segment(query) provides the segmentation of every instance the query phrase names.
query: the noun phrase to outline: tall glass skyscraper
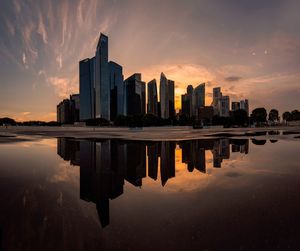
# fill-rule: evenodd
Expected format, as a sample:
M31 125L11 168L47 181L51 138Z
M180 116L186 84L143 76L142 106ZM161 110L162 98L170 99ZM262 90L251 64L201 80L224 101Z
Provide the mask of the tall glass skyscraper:
M94 97L95 99L94 80L94 79L95 57L94 57L90 59L85 59L79 62L79 75L80 102L81 104L79 117L80 121L83 121L89 119L93 119L95 116L95 104Z
M148 89L147 87L148 92L147 95L148 99L147 112L148 114L152 114L156 116L158 116L158 104L157 87L156 80L154 79L147 84Z
M109 70L110 90L110 118L113 122L117 115L123 115L124 113L124 108L123 110L124 102L124 86L123 79L122 66L114 62L110 61L109 64Z
M136 73L131 76L125 80L126 96L126 115L141 115L145 114L145 107L146 109L145 100L145 82L141 81L141 75L140 73Z
M95 114L96 118L103 118L110 121L110 86L109 77L108 54L108 37L101 33L96 50L95 63L95 99L96 103Z
M194 89L193 96L193 110L194 116L197 116L198 112L198 109L205 106L205 83L203 83L199 85Z
M161 113L161 117L165 119L169 118L169 103L168 86L168 81L164 73L161 73L160 82L160 101Z
M175 84L173 80L168 80L168 88L169 104L169 116L171 117L175 116Z

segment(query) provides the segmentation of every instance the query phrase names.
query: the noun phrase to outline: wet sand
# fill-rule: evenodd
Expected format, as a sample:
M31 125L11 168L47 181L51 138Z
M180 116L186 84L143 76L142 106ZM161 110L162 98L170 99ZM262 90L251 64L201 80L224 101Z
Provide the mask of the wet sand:
M300 130L300 126L288 127L247 128L214 128L194 129L191 127L150 127L138 128L116 127L86 127L66 126L58 127L18 126L9 126L8 128L0 127L0 142L13 142L23 140L28 140L28 135L32 138L47 137L65 137L81 139L102 139L111 138L129 140L142 140L159 141L164 140L173 141L197 139L220 137L247 137L259 139L275 139L273 140L284 139L299 140Z

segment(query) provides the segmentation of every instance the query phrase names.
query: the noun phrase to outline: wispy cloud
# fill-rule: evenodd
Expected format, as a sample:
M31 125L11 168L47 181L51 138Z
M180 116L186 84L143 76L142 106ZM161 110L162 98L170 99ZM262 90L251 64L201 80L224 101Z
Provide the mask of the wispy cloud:
M228 82L236 82L242 79L242 77L236 76L228 76L230 77L226 77L224 80Z
M49 77L48 79L47 77L47 82L54 88L57 95L61 98L67 98L70 94L79 92L78 91L78 84L77 79L75 76L73 79L61 77Z
M46 45L48 42L48 36L45 26L43 19L42 14L43 13L39 12L39 22L37 31L39 35L40 33L41 37L42 35L43 41Z

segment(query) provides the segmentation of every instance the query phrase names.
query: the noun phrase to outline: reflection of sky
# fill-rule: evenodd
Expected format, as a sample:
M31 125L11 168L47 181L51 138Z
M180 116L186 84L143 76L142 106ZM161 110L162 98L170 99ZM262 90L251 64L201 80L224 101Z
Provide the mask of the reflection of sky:
M204 238L203 231L214 238L225 227L227 235L228 228L244 230L235 234L252 233L253 228L256 232L258 228L251 225L259 223L262 229L266 226L278 227L277 212L280 217L280 226L288 227L290 223L289 219L298 209L293 199L298 193L300 171L299 166L300 157L298 153L299 142L283 140L273 144L269 142L261 146L250 143L248 154L230 152L230 159L224 159L221 168L214 168L210 149L205 152L207 174L194 169L192 173L188 172L186 164L182 163L182 150L177 146L175 151L176 177L169 179L163 188L159 178L155 181L149 178L144 178L142 188L136 187L125 181L124 193L110 202L110 225L101 230L95 204L80 200L80 187L79 167L71 165L57 154L57 139L41 139L37 141L9 144L0 144L0 188L1 194L0 198L2 214L0 220L4 230L3 240L15 247L16 242L31 246L37 245L36 250L40 250L41 245L46 245L50 250L57 249L79 250L83 245L90 250L98 246L113 247L128 245L140 250L150 245L177 246L198 243L196 239L189 242L191 238ZM5 237L9 228L10 238ZM264 223L265 212L269 213ZM281 214L286 209L289 213ZM270 220L277 219L270 225ZM239 239L234 234L234 240ZM169 242L164 242L166 237ZM209 226L215 226L211 230ZM147 238L143 237L147 232Z
M185 1L178 0L152 1L129 0L123 1L74 0L54 1L49 0L29 2L17 0L6 0L1 2L0 17L0 30L1 34L0 47L0 81L1 85L0 100L0 116L10 116L20 120L35 119L48 120L55 119L56 105L63 97L67 97L71 93L78 92L78 61L94 54L95 47L100 30L109 36L110 45L109 58L123 65L125 78L135 72L142 72L145 82L154 78L159 79L160 72L164 71L168 78L176 80L176 106L179 107L179 98L188 84L197 84L207 80L207 104L210 104L212 87L219 85L223 87L223 94L230 94L232 101L249 97L251 107L264 106L269 109L274 107L282 112L296 108L299 104L300 59L299 8L299 1L292 0L240 1L236 0L222 1L197 0Z

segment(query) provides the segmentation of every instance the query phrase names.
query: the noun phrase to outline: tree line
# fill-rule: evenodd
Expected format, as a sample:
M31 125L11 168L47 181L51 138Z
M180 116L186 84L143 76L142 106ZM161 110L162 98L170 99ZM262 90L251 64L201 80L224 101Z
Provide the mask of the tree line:
M179 114L175 116L165 119L159 117L151 114L128 116L119 115L112 123L104 119L93 119L85 121L87 126L109 126L113 125L115 126L138 127L161 126L192 126L200 122L203 125L221 125L225 127L231 127L235 126L242 127L246 127L250 125L262 126L267 124L274 125L280 122L279 110L271 109L268 114L266 108L257 108L252 111L249 117L246 111L241 109L230 112L230 117L222 117L215 115L210 119L206 119L199 121L194 116L190 117L183 114ZM8 125L31 126L60 126L60 123L53 121L49 122L37 121L16 122L13 118L4 117L6 118L0 118L0 125ZM283 122L300 120L300 111L296 110L289 112L287 111L282 114L282 118Z

